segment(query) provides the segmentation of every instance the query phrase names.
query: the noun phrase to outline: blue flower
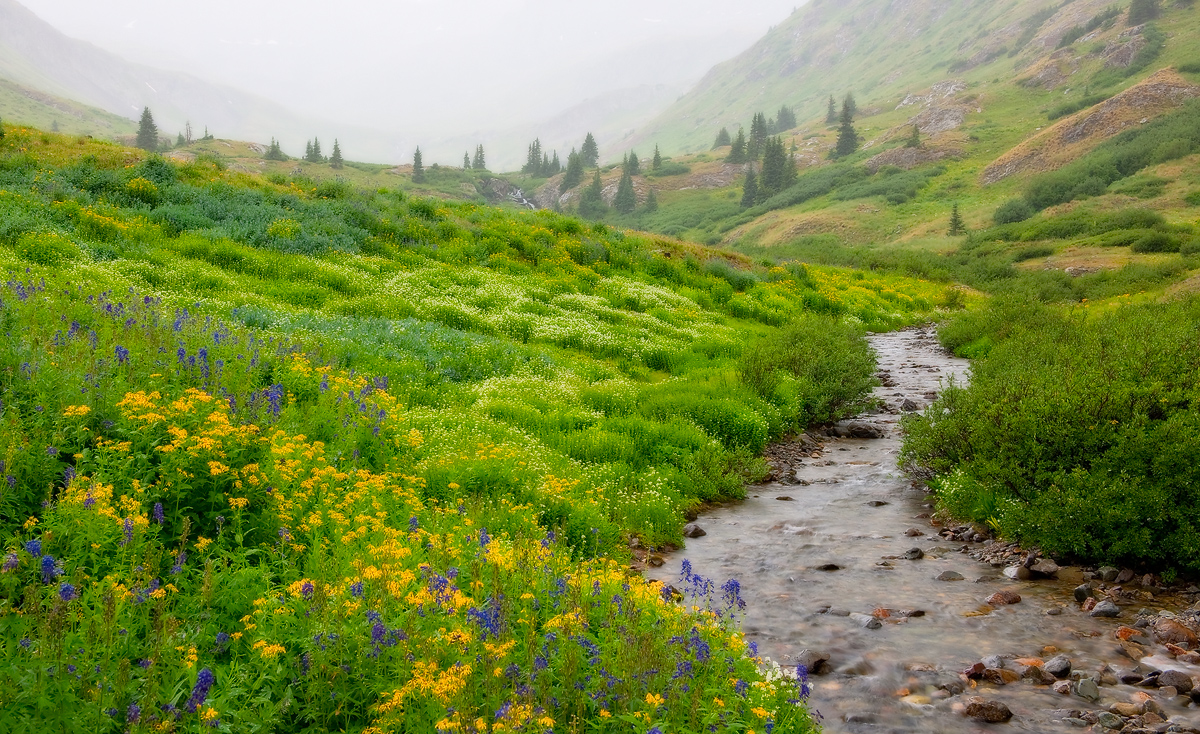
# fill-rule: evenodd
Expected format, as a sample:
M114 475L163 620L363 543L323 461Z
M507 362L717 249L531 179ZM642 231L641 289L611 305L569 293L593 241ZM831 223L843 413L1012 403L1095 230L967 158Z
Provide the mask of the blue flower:
M130 354L129 350L121 345L117 345L115 348L115 354L118 364L124 364L128 362Z
M176 575L182 572L184 564L186 563L187 557L187 551L180 551L171 570L171 574Z
M195 713L197 710L205 701L211 688L215 682L215 677L209 668L204 668L199 672L197 681L185 706L186 710L191 713Z
M358 598L362 597L363 593L363 581L358 581L350 586L350 592L353 597Z
M418 517L412 516L409 521L409 531L414 532L418 529L419 525Z
M25 551L32 556L36 557L41 555L42 551L42 543L40 539L28 540L24 545Z
M491 541L491 539L485 527L480 530L479 543L482 548L486 548Z
M137 704L131 703L127 709L126 718L127 723L133 724L138 722L140 720L141 710Z
M16 569L19 564L19 558L15 552L10 552L6 557L2 569L6 573Z
M119 545L124 546L131 542L133 538L133 522L131 517L126 517L123 524L124 537Z
M62 574L63 570L60 564L50 555L44 555L41 560L41 571L44 584L48 584Z
M157 524L162 525L164 521L164 514L162 502L156 502L152 511L152 519Z
M60 587L59 591L59 595L62 601L68 602L78 597L76 589L71 583L63 582Z

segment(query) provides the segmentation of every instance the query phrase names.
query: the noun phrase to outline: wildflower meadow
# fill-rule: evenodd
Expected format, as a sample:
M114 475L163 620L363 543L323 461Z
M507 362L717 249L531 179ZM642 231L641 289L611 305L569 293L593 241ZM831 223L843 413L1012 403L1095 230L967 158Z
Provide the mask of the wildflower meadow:
M808 732L817 726L808 710L805 671L779 669L743 640L739 624L746 603L736 580L708 580L690 573L671 586L648 582L630 569L630 544L678 544L684 515L702 503L741 496L743 483L763 476L762 448L770 439L857 408L865 398L874 364L862 351L861 332L912 323L953 298L941 285L841 270L755 263L688 244L590 225L565 216L411 198L397 192L230 173L209 162L178 165L106 143L12 128L0 148L0 592L0 730L16 732L502 732ZM822 342L821 360L803 358L805 333ZM783 353L777 370L754 356Z

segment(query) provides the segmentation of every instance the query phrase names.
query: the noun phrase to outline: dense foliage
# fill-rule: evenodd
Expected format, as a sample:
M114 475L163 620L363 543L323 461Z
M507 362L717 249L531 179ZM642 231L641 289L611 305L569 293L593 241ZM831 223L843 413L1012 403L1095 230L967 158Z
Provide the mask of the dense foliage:
M704 731L722 728L808 732L803 683L761 663L739 634L739 589L687 575L684 603L624 570L631 536L650 546L677 539L683 512L700 501L739 495L744 479L764 471L756 456L770 437L851 408L871 384L858 329L896 326L925 316L944 289L912 281L803 266L760 268L691 246L636 236L548 213L518 213L290 179L272 181L232 174L204 162L178 166L110 145L13 130L0 151L0 264L9 273L0 298L0 496L4 562L0 580L0 718L6 729L83 726L99 731L204 729L227 731ZM787 368L770 389L744 379L744 343L768 343ZM816 362L802 337L771 342L780 330L821 339Z
M922 415L906 421L905 462L934 474L941 508L953 516L991 524L1004 534L1060 556L1087 561L1200 570L1200 469L1194 459L1200 449L1200 344L1200 301L1192 300L1166 305L1122 306L1107 314L1065 313L1004 300L986 311L961 317L943 330L943 339L952 347L987 344L986 356L973 365L970 386L952 386Z

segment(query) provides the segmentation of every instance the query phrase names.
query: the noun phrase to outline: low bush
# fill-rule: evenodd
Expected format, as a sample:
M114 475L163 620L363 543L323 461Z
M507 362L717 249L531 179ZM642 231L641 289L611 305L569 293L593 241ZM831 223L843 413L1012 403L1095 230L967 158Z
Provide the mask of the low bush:
M1025 221L1033 217L1036 211L1025 199L1012 199L999 206L993 216L993 221L998 225L1014 224Z
M1200 345L1194 337L1200 325L1200 299L1167 305L1129 306L1101 316L1059 314L1006 302L942 331L951 346L987 338L993 343L986 357L974 363L970 385L951 387L922 415L907 419L903 461L909 466L934 475L942 508L960 518L990 523L1007 536L1069 559L1092 563L1148 564L1200 571L1200 493L1200 466L1191 458L1200 447L1200 421L1194 407L1200 396Z

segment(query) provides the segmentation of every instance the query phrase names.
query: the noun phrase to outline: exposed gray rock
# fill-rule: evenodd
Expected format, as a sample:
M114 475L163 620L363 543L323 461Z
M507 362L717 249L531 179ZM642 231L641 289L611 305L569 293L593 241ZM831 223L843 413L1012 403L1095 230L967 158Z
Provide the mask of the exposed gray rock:
M1106 599L1098 603L1090 612L1090 616L1095 617L1108 617L1110 618L1119 616L1120 611L1116 604L1110 600Z
M1098 714L1098 721L1101 726L1107 729L1118 729L1122 728L1124 724L1124 720L1119 716L1110 712L1102 712Z
M1045 662L1043 669L1057 678L1062 679L1069 676L1072 668L1072 664L1069 658L1064 655L1058 655Z
M1075 588L1073 593L1075 599L1078 603L1082 603L1094 593L1090 584L1086 583Z
M1111 583L1115 581L1119 573L1119 570L1110 566L1103 566L1098 569L1096 573L1101 580L1107 583Z
M882 627L882 622L878 619L871 615L856 613L851 613L850 618L861 627L872 630L878 629Z
M1174 687L1180 693L1188 693L1193 689L1194 685L1191 676L1183 672L1174 670L1168 670L1161 673L1158 678L1158 683L1160 687Z
M1029 569L1035 578L1052 578L1056 576L1059 570L1059 566L1053 561L1049 559L1040 559L1033 564Z
M829 664L830 656L827 652L819 651L808 649L804 649L794 656L795 663L799 665L803 665L810 674L817 675L821 675L829 672L830 668Z
M908 560L918 560L923 558L925 554L920 548L911 548L904 553L903 557Z
M1098 684L1094 679L1089 678L1085 678L1077 682L1075 689L1075 693L1080 697L1092 702L1097 702L1100 698L1100 694Z
M936 580L949 582L952 581L957 581L964 580L964 576L957 572L948 570L943 572L936 577Z
M707 535L706 531L698 525L694 523L685 524L683 531L683 535L688 538L698 538Z
M979 697L973 697L968 700L965 712L967 716L980 721L991 723L1001 723L1009 721L1013 715L1011 711L1006 705L999 701L989 700Z

